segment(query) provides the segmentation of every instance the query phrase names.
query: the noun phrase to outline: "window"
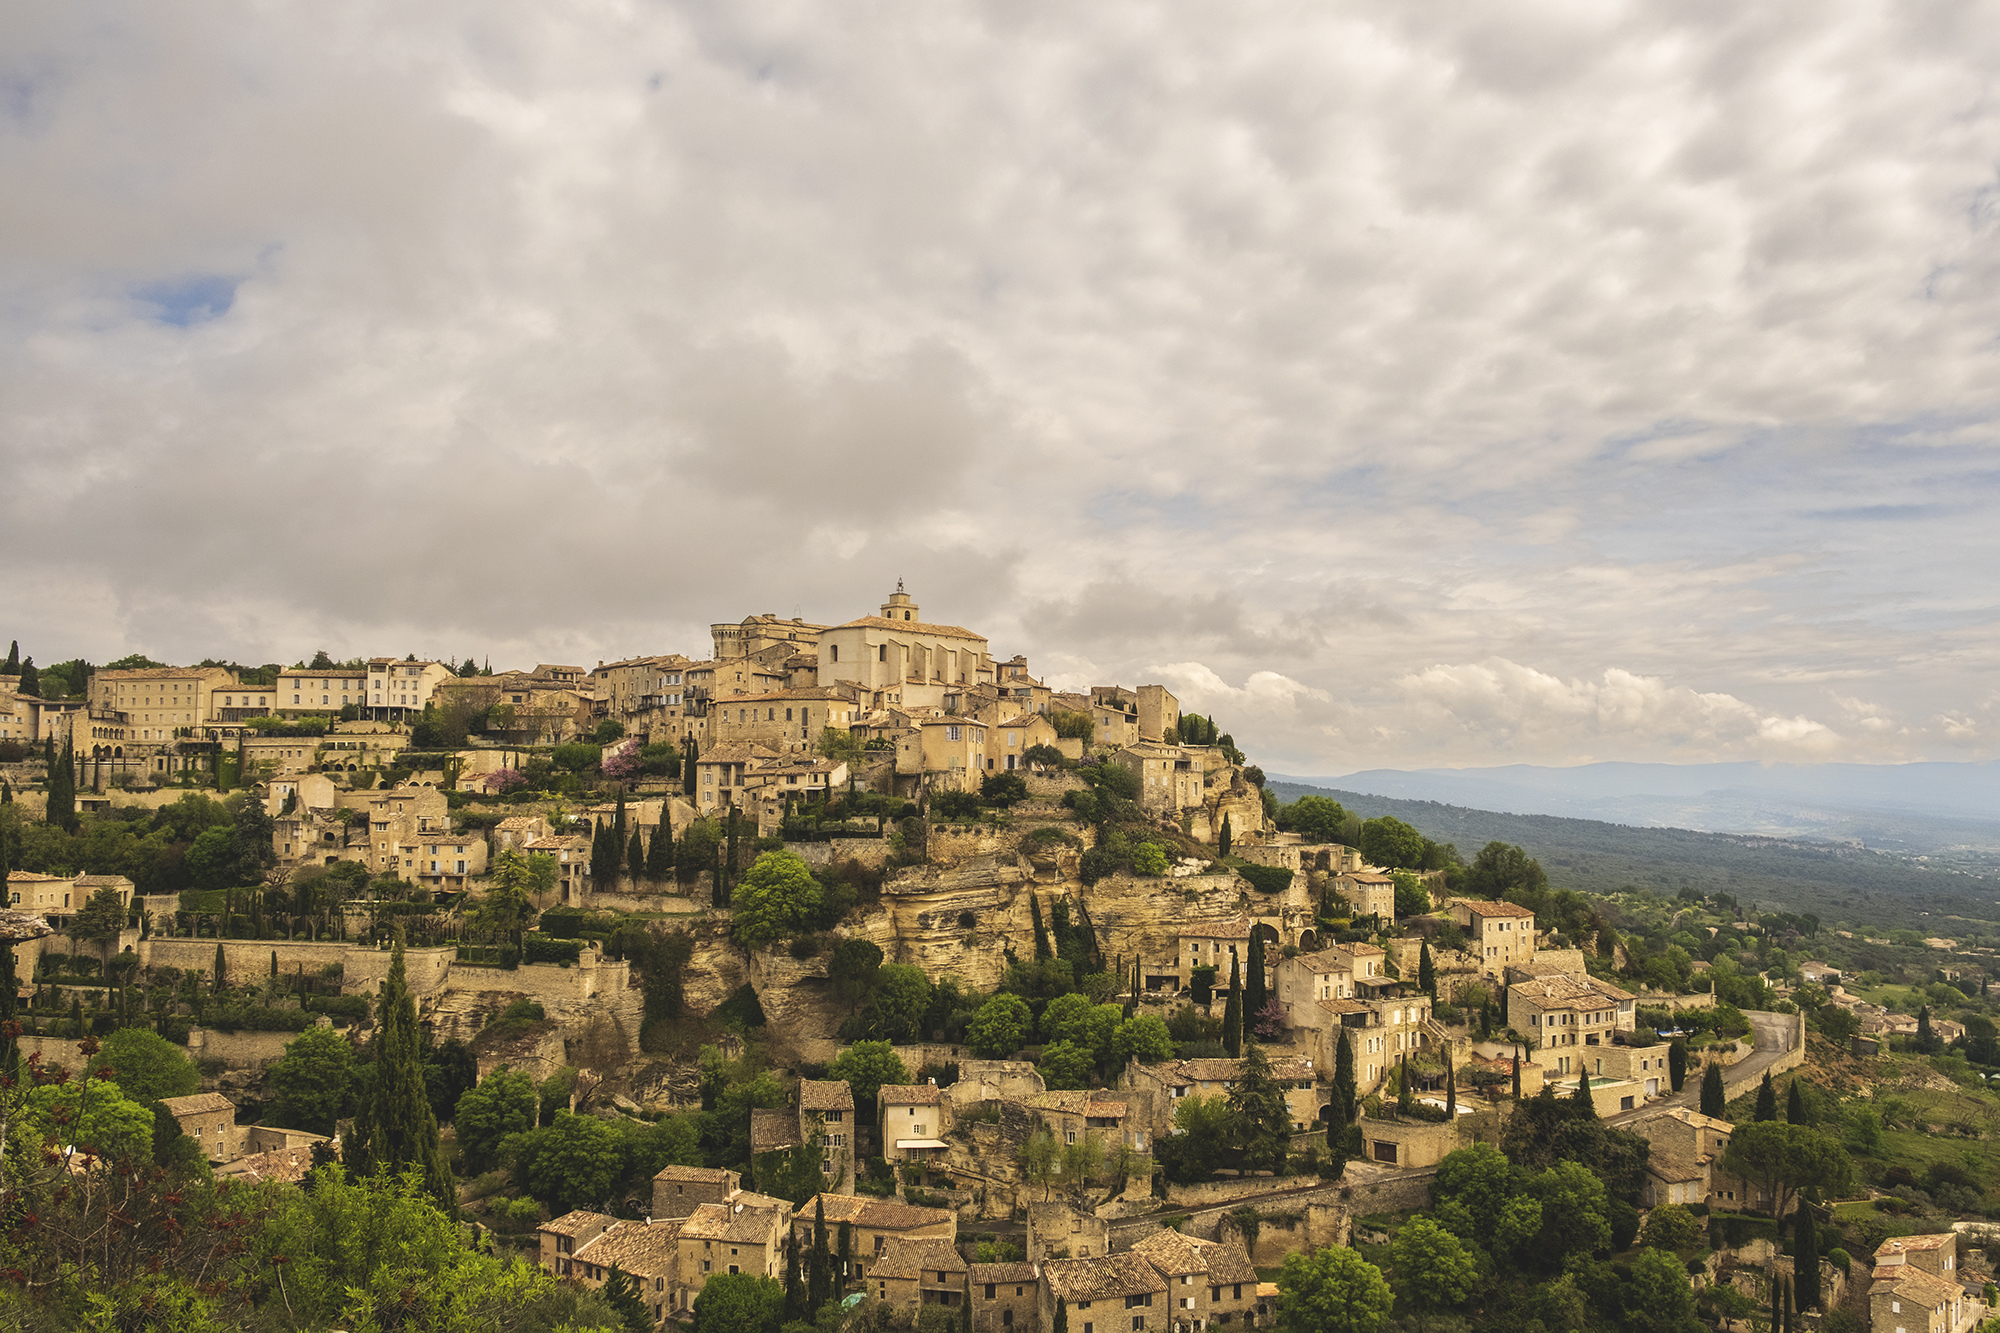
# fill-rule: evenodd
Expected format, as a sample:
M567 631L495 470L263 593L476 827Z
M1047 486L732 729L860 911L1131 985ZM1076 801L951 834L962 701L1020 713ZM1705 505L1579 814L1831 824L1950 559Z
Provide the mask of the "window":
M996 1298L996 1284L989 1283L985 1285L985 1298L990 1300Z

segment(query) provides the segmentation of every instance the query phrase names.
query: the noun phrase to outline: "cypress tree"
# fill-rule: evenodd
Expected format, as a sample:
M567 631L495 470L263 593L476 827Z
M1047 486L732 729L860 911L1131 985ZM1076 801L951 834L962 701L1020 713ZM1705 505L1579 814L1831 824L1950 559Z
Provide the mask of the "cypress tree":
M1579 1072L1577 1087L1572 1095L1572 1103L1579 1118L1597 1119L1597 1112L1594 1100L1590 1092L1588 1072Z
M1773 1333L1777 1333L1781 1330L1784 1310L1781 1281L1774 1273L1771 1279L1771 1302L1770 1323Z
M1726 1106L1723 1080L1720 1065L1710 1064L1705 1070L1700 1096L1700 1110L1703 1115L1719 1119L1723 1116Z
M1243 1048L1243 1021L1240 970L1237 959L1232 954L1232 965L1229 990L1225 1008L1223 1038L1226 1054L1231 1057L1241 1057Z
M0 674L16 676L20 675L20 658L18 641L10 641L10 647L4 665L0 665Z
M1342 1131L1354 1121L1358 1090L1354 1053L1348 1031L1343 1024L1337 1049L1332 1089L1333 1130Z
M614 846L622 853L626 845L627 811L625 792L622 785L618 791L615 809L613 831Z
M1934 1048L1934 1038L1931 1013L1929 1006L1925 1005L1920 1008L1917 1018L1916 1044L1919 1052L1930 1053Z
M970 1299L961 1303L961 1315L959 1333L973 1333L972 1309Z
M80 997L73 997L70 1018L70 1032L74 1039L81 1040L85 1034Z
M1514 1056L1512 1066L1512 1097L1518 1104L1522 1099L1521 1059L1517 1048Z
M844 1219L839 1225L836 1255L837 1265L834 1271L832 1286L837 1297L846 1296L849 1276L852 1272L852 1223Z
M1219 836L1219 855L1222 859L1230 856L1233 839L1233 833L1231 817L1226 813Z
M1455 1124L1456 1108L1455 1065L1451 1059L1448 1047L1444 1053L1446 1064L1446 1111L1448 1124Z
M1777 1103L1775 1090L1769 1071L1764 1074L1757 1096L1753 1118L1757 1122L1768 1122L1777 1120Z
M1408 1064L1408 1056L1406 1051L1400 1059L1398 1075L1397 1109L1399 1114L1407 1113L1413 1108L1414 1096Z
M420 1057L420 1039L415 1004L407 985L404 944L400 927L396 936L388 977L382 988L374 1040L375 1078L355 1117L354 1128L343 1155L354 1177L395 1176L414 1171L438 1206L456 1213L455 1183L441 1153L438 1126L429 1102Z
M794 1320L803 1318L804 1312L801 1306L804 1294L801 1289L798 1245L796 1228L788 1228L785 1241L785 1302L788 1315Z
M18 1078L20 1063L18 1041L11 1031L11 1024L16 1021L18 984L14 946L11 942L0 943L0 1080L14 1080ZM0 863L0 882L4 882L5 866Z
M612 1264L602 1291L607 1302L624 1323L627 1333L652 1333L654 1323L650 1311L641 1298L636 1280L618 1265Z
M1683 1089L1687 1068L1688 1052L1684 1039L1676 1038L1670 1043L1667 1054L1668 1068L1671 1090L1677 1093Z
M1433 960L1426 939L1421 943L1418 970L1418 985L1421 992L1434 998L1436 994L1436 978Z
M40 698L39 674L31 655L21 664L17 686L17 694Z
M728 810L727 821L727 853L725 869L727 887L729 891L725 893L725 903L733 898L733 882L740 865L739 854L740 821L735 806L731 805Z
M686 743L685 757L682 762L682 783L684 795L690 798L694 797L696 790L696 761L698 757L698 744L691 736Z
M1068 1333L1068 1321L1066 1301L1059 1296L1057 1306L1053 1318L1050 1333Z
M213 962L212 993L220 996L226 985L226 953L223 943L218 939ZM226 908L225 913L225 926L227 922L228 912Z
M1053 953L1039 902L1039 896L1031 891L1030 896L1032 925L1036 961L1051 959Z
M1794 1078L1789 1083L1787 1100L1786 1119L1787 1124L1805 1124L1807 1119L1798 1078Z
M1253 925L1245 987L1244 1005L1246 1025L1253 1026L1268 1001L1266 947L1263 933Z
M671 875L674 865L674 842L670 823L663 804L661 819L656 826L645 861L645 872L648 877L663 882Z
M67 737L60 753L49 761L46 822L73 833L78 825L75 807L75 774L72 743ZM53 737L48 747L53 751Z
M828 1250L824 1211L824 1194L816 1198L812 1245L808 1269L808 1304L815 1313L831 1299L831 1262Z
M635 885L645 877L647 869L647 858L642 829L634 826L626 856L629 877Z
M1797 1307L1802 1311L1817 1307L1821 1300L1817 1223L1809 1206L1802 1206L1797 1214L1793 1272Z

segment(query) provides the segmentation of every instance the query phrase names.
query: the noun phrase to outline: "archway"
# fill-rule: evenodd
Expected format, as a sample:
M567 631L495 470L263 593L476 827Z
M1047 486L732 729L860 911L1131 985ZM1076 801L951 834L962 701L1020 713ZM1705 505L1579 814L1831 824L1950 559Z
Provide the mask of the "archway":
M1298 947L1301 953L1309 953L1318 951L1318 944L1316 931L1309 928L1300 933Z

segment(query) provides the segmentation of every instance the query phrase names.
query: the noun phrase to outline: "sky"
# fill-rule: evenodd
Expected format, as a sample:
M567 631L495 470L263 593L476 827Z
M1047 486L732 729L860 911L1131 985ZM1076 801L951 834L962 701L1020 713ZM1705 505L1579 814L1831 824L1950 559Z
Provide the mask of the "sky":
M1985 759L2000 754L2000 365L2000 7L1985 2L1263 4L769 3L71 3L0 8L0 631L41 662L142 652L174 662L413 653L513 666L707 650L707 624L764 611L833 623L871 612L902 577L930 619L974 627L1058 686L1162 680L1276 772L1523 763Z

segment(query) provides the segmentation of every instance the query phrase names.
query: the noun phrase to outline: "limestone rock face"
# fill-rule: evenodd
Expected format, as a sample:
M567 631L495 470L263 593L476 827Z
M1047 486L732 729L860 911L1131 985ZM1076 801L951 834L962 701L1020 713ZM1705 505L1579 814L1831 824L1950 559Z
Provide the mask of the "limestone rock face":
M1181 932L1192 925L1226 922L1246 913L1245 884L1232 873L1195 875L1171 879L1121 875L1108 876L1086 890L1076 886L1105 956L1139 957L1156 970L1168 970L1178 959Z

